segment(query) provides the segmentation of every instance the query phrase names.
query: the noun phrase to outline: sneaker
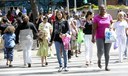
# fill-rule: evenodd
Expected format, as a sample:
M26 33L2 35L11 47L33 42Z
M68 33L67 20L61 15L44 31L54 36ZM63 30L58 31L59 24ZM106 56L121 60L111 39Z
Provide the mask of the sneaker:
M101 60L98 60L98 66L101 70L102 67L101 62Z
M45 67L45 65L42 65L42 67Z
M10 63L9 67L13 67Z
M48 62L46 62L45 65L48 65Z
M59 72L61 72L63 69L61 66L58 71Z
M87 68L89 66L89 62L87 60L85 64L86 66Z
M110 71L110 69L106 68L105 67L105 71Z
M94 64L91 60L90 63L90 65L93 65Z
M89 67L89 64L87 63L84 65L87 67Z
M28 63L28 67L31 67L31 65L32 64Z
M78 55L74 55L77 57L78 57Z
M8 62L6 62L7 67L8 66Z
M64 71L69 71L67 67L66 68L65 66Z
M123 61L123 59L122 59L118 61L120 62L118 63L122 63Z

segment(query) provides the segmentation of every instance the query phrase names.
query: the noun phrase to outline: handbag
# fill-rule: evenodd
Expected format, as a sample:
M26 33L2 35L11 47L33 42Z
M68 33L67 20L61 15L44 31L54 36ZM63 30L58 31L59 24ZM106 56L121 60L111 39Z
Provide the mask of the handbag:
M116 42L116 35L115 31L109 28L106 28L105 31L105 43L109 43Z
M117 49L119 45L118 45L117 41L115 42L114 43L114 47L112 48Z
M84 42L84 34L81 28L78 33L77 40L78 43L80 43Z
M69 50L69 45L71 37L72 36L68 35L64 37L62 37L62 39L64 47L65 50Z

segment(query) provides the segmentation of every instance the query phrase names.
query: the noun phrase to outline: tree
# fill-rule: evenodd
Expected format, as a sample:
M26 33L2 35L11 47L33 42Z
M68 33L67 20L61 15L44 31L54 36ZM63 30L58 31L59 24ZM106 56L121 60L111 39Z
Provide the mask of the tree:
M87 0L87 2L93 4L98 5L98 1L96 0Z
M35 24L35 21L39 14L38 10L38 6L36 0L29 0L30 2L33 15L33 21Z

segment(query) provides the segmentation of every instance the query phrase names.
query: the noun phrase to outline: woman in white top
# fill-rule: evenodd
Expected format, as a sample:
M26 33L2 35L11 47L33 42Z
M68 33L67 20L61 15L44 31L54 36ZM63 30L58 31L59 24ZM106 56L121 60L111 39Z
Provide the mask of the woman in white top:
M119 12L117 16L117 20L114 24L114 26L113 26L117 36L117 42L119 53L119 62L122 62L123 60L123 55L125 50L126 44L126 39L127 39L126 35L128 27L128 25L125 19L124 18L124 13L123 12Z

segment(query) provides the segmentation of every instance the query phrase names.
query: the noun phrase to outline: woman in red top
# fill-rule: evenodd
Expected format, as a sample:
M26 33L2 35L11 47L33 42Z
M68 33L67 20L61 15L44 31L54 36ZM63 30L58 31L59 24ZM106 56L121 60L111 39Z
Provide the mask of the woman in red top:
M14 17L11 13L11 11L8 11L7 16L8 20L12 23L14 21Z

